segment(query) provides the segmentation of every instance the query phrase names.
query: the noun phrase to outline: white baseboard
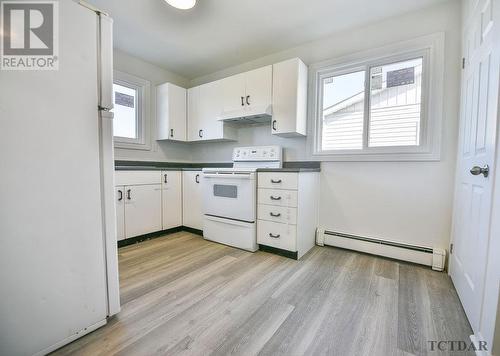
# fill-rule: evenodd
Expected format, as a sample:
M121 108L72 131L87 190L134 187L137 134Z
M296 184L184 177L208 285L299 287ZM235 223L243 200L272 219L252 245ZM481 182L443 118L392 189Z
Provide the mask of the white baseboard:
M321 228L318 228L316 243L321 246L327 245L381 256L424 265L434 267L432 268L441 272L444 268L444 261L446 253L443 249L434 249L429 247L413 246L393 241L371 238L355 237L357 236L327 231Z

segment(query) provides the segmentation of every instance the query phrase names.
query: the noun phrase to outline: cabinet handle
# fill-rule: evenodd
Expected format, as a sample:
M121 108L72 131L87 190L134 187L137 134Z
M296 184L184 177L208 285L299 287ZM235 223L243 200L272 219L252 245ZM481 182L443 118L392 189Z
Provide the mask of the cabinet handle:
M197 183L201 183L199 181L199 176L201 175L197 174L196 174L195 178L195 182Z
M249 105L250 105L250 100L249 102L250 95L247 95L246 98L246 104Z
M203 136L203 131L201 128L199 131L199 137L202 138Z
M272 238L279 238L280 236L280 234L275 235L271 233L269 233L269 236Z
M272 123L272 128L275 132L277 130L276 125L276 120L273 120Z
M164 174L164 183L168 183L167 176L167 174Z
M244 103L244 98L245 97L241 96L241 106L242 106L246 105Z
M170 137L172 137L173 139L174 135L174 130L172 129L170 129Z
M273 217L280 217L281 215L281 213L274 214L273 212L270 212L270 215Z
M281 200L281 196L278 197L270 196L270 199L273 200Z
M275 180L271 179L271 183L278 184L282 182L282 180L281 179L277 180Z
M118 190L119 196L118 201L122 201L123 199L123 194L122 190Z
M128 189L127 192L127 199L130 200L131 200L131 189Z

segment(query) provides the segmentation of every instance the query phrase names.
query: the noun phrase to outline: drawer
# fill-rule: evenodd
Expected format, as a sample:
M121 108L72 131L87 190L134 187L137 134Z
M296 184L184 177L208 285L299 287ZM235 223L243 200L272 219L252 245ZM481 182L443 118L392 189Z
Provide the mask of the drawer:
M260 244L294 252L297 251L296 246L296 226L261 220L257 220L257 242Z
M274 206L270 205L259 204L257 210L258 215L258 219L271 221L288 224L296 224L297 209L292 207Z
M297 191L291 190L269 189L258 189L258 204L265 204L277 206L297 207Z
M298 189L298 173L270 172L259 172L258 175L258 188L285 189L289 189L294 190Z
M161 184L161 171L115 171L115 186L133 185L154 184Z

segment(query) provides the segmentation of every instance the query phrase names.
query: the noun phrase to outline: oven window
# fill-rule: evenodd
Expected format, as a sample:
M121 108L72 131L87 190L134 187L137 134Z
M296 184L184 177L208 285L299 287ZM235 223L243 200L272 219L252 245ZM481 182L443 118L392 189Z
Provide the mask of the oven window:
M213 186L214 196L230 198L237 198L237 186L235 185L220 185L216 184Z

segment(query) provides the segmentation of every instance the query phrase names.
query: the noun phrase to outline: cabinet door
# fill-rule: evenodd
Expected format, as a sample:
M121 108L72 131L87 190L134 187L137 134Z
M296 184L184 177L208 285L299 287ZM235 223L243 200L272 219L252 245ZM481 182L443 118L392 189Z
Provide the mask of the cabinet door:
M246 89L245 104L249 110L255 110L268 107L272 102L272 66L268 66L253 70L245 73L246 81Z
M236 113L243 112L246 106L244 101L245 99L245 73L240 74L229 77L222 80L222 89L223 111L226 116L232 113Z
M201 132L198 132L199 136L202 135L201 140L206 140L223 139L223 123L217 119L219 119L223 111L222 104L222 85L221 81L217 81L209 83L200 86L199 93L198 110L199 108L200 128Z
M203 229L202 195L201 184L202 175L200 171L183 171L183 225L189 227L201 230Z
M187 90L181 87L168 83L157 86L156 95L156 111L158 127L158 139L162 141L166 139L180 141L186 141L187 102Z
M199 104L200 87L194 87L189 89L187 93L188 110L187 133L188 141L197 141L201 140L199 133L199 131L201 128Z
M125 234L126 238L133 237L162 230L161 201L161 184L155 184L151 185L125 186Z
M124 186L120 186L115 188L116 216L116 229L117 241L125 239L125 222L124 215L125 213L124 209L125 191Z
M182 172L178 171L164 171L162 174L162 226L163 230L177 227L182 225Z
M298 58L294 58L273 65L273 83L272 87L273 93L272 97L273 105L273 114L271 128L272 134L284 136L284 137L293 136L306 135L307 109L307 91L308 69L306 65Z

